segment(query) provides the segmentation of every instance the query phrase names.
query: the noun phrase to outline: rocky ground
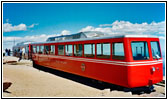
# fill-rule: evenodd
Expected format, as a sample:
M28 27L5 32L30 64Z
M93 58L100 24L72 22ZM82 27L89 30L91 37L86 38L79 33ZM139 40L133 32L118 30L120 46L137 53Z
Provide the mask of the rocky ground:
M152 97L157 97L164 98L165 96L165 86L164 82L154 85L155 89L156 90L150 93L143 92L139 93L125 92L123 90L115 89L112 87L105 86L101 84L101 85L96 82L88 81L88 79L87 79L73 75L70 74L57 71L50 71L42 69L32 67L32 62L29 60L22 60L19 62L17 62L18 58L12 57L4 57L3 72L3 78L4 78L11 82L12 84L8 89L3 92L3 96L4 98L9 97L123 97ZM9 61L13 61L14 62L9 62Z

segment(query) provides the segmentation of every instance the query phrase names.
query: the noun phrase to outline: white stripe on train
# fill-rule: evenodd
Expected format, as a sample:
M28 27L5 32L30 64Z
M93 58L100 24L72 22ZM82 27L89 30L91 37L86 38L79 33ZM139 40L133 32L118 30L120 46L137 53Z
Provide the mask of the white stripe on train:
M136 62L128 62L114 61L101 60L95 59L82 58L70 57L60 56L46 55L39 55L42 56L46 56L44 57L48 56L54 58L64 59L73 60L81 61L90 62L99 63L110 64L114 65L129 66L134 66L149 65L158 64L162 63L163 60L150 61Z

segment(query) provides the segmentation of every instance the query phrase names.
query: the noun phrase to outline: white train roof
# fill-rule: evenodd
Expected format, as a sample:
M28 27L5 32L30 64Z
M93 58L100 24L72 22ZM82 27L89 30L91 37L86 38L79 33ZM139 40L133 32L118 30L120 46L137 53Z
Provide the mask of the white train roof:
M155 36L143 35L139 35L123 34L113 34L113 35L100 32L94 31L91 31L87 32L81 32L76 34L68 35L59 36L53 37L49 37L46 42L35 42L30 44L35 44L50 43L54 43L69 42L79 41L94 40L103 39L118 38L158 38ZM52 40L49 40L50 39Z
M88 31L86 32L81 32L74 34L68 35L64 35L52 37L50 37L45 41L52 41L65 40L78 39L88 38L95 37L102 37L106 35L109 35L98 31Z

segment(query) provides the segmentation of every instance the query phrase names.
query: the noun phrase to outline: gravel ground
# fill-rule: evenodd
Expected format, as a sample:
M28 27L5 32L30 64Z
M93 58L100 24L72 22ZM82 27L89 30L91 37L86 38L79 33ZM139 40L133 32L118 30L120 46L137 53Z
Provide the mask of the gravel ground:
M32 67L32 62L28 60L21 60L21 62L19 62L12 64L3 64L3 76L12 82L12 85L4 92L3 93L3 97L139 97L165 97L165 87L163 86L155 85L155 92L138 94L134 94L134 95L130 92L119 91L117 90L112 90L108 88L101 89L96 87L94 87L94 83L88 83L93 85L86 85L87 81L83 78L78 78L79 81L74 81L73 78L67 78L69 77L73 77L73 75L65 74L67 75L59 75L51 73ZM7 61L9 58L13 60L17 60L17 58L13 57L4 57L4 61ZM82 80L85 80L84 84L83 84Z

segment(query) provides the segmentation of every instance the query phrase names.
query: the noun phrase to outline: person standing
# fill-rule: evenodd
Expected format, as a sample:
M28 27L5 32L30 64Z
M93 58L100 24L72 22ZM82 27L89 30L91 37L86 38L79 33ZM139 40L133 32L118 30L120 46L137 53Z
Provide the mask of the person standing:
M6 47L5 52L5 56L8 56L8 49Z
M22 51L22 58L25 59L25 48L23 46Z
M19 62L22 58L22 49L19 49L19 55L20 53L19 57L19 61L18 59Z
M8 56L10 56L11 50L9 48L8 52Z

